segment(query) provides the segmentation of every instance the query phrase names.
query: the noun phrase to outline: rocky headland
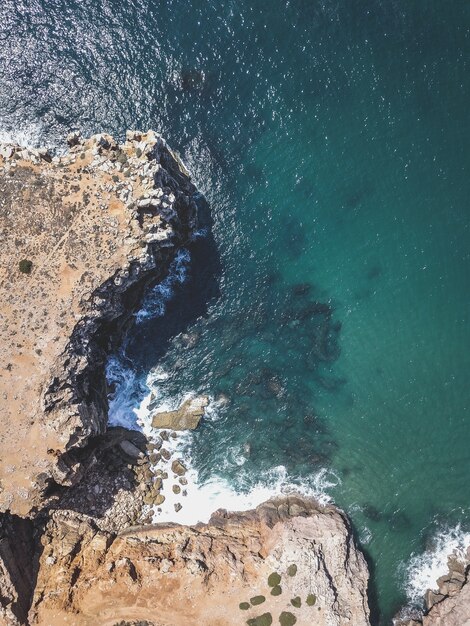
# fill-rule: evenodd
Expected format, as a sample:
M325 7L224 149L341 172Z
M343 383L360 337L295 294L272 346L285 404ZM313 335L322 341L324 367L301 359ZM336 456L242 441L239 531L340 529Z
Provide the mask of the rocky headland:
M45 500L79 481L85 468L93 459L93 445L87 450L87 444L107 430L107 390L104 370L107 353L119 342L148 285L164 278L177 251L189 240L197 222L197 192L180 160L155 133L128 132L126 142L120 146L109 135L97 135L83 142L78 134L69 135L70 150L62 157L51 157L47 151L22 149L18 146L4 145L0 148L1 258L0 271L2 290L0 337L1 360L0 391L2 418L0 425L0 508L24 517L43 507Z
M207 397L187 399L177 410L153 414L156 436L150 441L140 432L108 427L108 392L104 368L109 354L119 346L147 289L165 279L178 254L194 236L204 204L181 160L157 134L129 131L122 145L104 133L84 140L77 132L68 137L69 150L61 156L8 144L0 145L1 295L0 347L3 362L0 378L0 626L34 625L143 623L156 625L201 624L312 624L368 624L367 566L354 544L348 519L338 510L294 495L271 501L245 514L216 511L207 525L150 524L155 509L164 499L162 481L173 479L172 492L184 496L187 483L184 459L172 458L171 443L182 429L196 428L207 405Z

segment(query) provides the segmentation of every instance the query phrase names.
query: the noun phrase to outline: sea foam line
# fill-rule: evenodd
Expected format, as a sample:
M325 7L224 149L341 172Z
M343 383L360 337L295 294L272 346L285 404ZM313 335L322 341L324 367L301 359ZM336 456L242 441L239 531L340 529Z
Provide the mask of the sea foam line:
M433 546L421 554L413 555L406 566L405 582L407 595L412 606L418 606L422 605L425 592L429 589L437 591L437 580L442 576L448 573L448 557L453 555L459 560L466 563L470 562L470 533L463 530L460 524L453 527L440 530L433 539Z

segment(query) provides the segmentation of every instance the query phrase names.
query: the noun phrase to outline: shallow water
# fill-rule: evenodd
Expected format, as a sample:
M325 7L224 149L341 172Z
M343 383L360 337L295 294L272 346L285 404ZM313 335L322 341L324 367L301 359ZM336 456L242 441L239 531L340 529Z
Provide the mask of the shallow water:
M468 477L470 462L467 420L470 406L469 243L469 99L470 7L467 2L296 0L271 2L129 1L5 0L0 7L0 131L26 141L59 145L69 128L80 127L85 132L108 130L119 136L129 127L156 128L181 152L211 203L214 241L200 238L192 247L187 280L166 305L167 316L141 319L126 350L133 394L121 394L131 405L112 406L115 419L137 421L129 406L138 406L148 392L145 378L156 362L170 376L157 386L162 399L180 398L187 392L205 392L215 399L225 396L230 400L217 406L216 418L205 420L189 446L200 483L218 476L234 489L247 491L261 480L277 489L279 476L317 490L319 471L328 470L328 493L349 512L372 563L378 622L385 624L400 604L426 584L411 576L417 555L428 561L435 552L429 539L459 524L461 535L470 529Z

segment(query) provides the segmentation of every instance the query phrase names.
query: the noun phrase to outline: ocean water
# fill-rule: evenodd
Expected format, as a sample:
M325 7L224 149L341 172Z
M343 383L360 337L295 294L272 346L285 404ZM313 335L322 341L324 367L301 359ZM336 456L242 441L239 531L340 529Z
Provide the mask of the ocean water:
M110 361L109 376L119 384L110 406L111 421L148 429L150 395L155 406L172 407L189 394L206 393L211 399L210 411L197 432L178 444L189 459L199 495L182 512L220 504L239 509L289 485L333 499L348 512L371 565L374 624L387 624L401 604L415 602L444 566L446 549L462 547L469 541L470 282L470 120L470 6L467 1L369 0L230 0L226 2L192 0L4 0L0 7L0 138L60 147L68 130L107 131L121 137L126 128L155 128L180 152L211 205L212 232L191 242L167 284L149 296L124 349Z

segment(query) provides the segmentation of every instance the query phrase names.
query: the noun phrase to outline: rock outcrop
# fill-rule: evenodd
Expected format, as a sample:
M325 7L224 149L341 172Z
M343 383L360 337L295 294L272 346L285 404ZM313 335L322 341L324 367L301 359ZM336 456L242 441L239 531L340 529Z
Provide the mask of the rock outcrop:
M90 517L67 511L53 512L42 539L43 549L30 617L30 625L73 624L77 626L114 625L121 621L146 620L156 626L186 626L193 623L211 626L269 623L255 620L268 613L275 624L282 613L294 615L297 625L340 626L365 626L369 624L367 597L368 572L364 559L355 547L349 524L345 516L332 506L321 506L313 500L292 496L271 500L252 511L241 513L216 512L208 524L189 527L174 525L131 528L117 535L101 531Z
M17 626L26 622L34 584L34 570L33 563L35 551L34 532L33 524L27 520L6 514L0 517L0 626Z
M173 411L167 411L155 412L152 416L152 427L159 429L184 430L193 430L197 428L207 406L209 401L205 395L200 397L190 398L182 403L180 407Z
M0 282L2 286L2 306L0 316L0 347L2 364L0 374L0 508L25 517L42 507L58 485L70 486L79 480L84 470L87 441L105 431L107 420L107 393L104 370L107 352L119 341L148 284L163 279L179 248L189 239L196 224L197 192L180 160L157 134L128 132L126 142L120 146L109 135L97 135L83 141L76 132L69 137L70 151L63 156L52 158L47 151L23 149L12 145L0 145Z
M424 598L426 611L423 617L419 619L415 618L395 621L395 626L470 626L470 547L466 558L457 558L453 555L449 557L448 562L449 570L447 574L439 578L436 583L436 590L428 589Z

